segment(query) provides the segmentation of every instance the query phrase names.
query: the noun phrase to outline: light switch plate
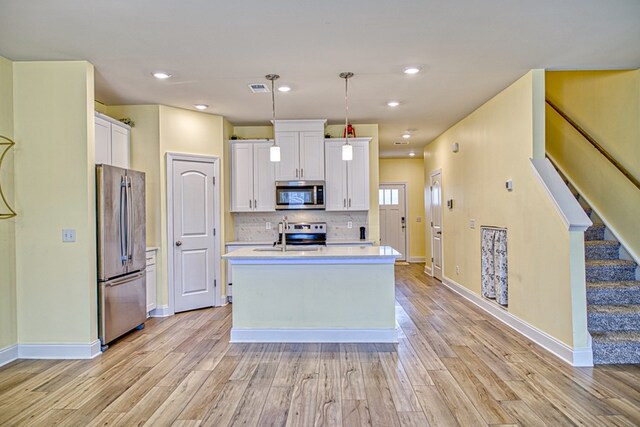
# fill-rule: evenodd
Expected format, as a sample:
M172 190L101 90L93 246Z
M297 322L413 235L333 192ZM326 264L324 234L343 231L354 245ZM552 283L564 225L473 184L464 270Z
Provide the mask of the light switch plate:
M353 227L352 221L348 221L347 224L347 228L350 229Z
M265 227L266 230L271 230L271 222L266 222Z
M62 232L62 241L65 242L75 242L76 240L76 230L74 229L63 229Z
M418 223L422 222L422 218L420 217L416 217L416 222Z
M475 229L476 225L476 223L475 219L470 219L469 222L469 226L471 229Z

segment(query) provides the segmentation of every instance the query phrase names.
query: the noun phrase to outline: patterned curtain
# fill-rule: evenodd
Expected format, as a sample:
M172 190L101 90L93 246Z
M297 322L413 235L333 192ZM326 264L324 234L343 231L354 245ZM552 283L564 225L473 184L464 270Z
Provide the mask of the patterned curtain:
M507 248L507 229L485 228L481 227L481 265L482 295L488 298L495 299L500 305L508 306L508 271Z

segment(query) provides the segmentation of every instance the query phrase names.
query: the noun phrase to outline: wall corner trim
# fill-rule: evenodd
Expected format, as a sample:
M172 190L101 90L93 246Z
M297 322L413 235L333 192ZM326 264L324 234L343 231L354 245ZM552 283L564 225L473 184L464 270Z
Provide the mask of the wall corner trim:
M593 224L582 208L551 163L546 157L542 159L530 159L531 166L535 176L548 195L569 231L584 231Z
M98 339L88 344L18 344L18 358L23 359L91 359L101 354L101 344Z
M555 355L567 363L575 367L589 367L593 366L593 361L591 340L589 336L588 346L584 348L572 348L522 320L493 303L477 295L463 286L445 276L442 283L450 289L460 295L519 333Z
M17 359L18 359L18 344L0 349L0 367L9 363Z
M173 316L175 313L171 310L170 309L168 305L160 305L150 312L150 317L166 317Z

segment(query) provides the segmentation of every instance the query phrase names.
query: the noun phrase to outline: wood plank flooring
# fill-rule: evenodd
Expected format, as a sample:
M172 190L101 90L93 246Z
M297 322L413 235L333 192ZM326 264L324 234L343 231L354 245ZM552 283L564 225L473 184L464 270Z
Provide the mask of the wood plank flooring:
M489 316L423 273L421 265L396 266L396 297L400 344L229 344L231 307L200 310L161 319L150 319L145 329L127 334L96 359L75 361L18 360L0 369L0 425L67 426L385 426L469 426L498 425L546 426L640 426L640 366L610 366L574 369Z

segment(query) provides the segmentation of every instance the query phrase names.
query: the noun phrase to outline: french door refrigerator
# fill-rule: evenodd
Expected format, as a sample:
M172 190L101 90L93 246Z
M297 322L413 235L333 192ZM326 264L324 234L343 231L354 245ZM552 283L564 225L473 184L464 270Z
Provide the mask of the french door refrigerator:
M146 319L146 233L145 206L145 173L101 164L96 166L97 230L99 321L99 337L104 350L108 343L136 327L142 328Z

